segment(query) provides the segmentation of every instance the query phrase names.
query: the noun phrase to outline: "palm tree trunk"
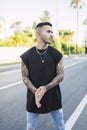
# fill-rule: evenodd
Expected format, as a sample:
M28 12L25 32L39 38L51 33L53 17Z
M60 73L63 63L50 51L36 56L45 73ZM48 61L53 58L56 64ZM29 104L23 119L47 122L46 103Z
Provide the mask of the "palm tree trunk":
M78 3L77 5L77 17L76 30L76 54L78 54L78 30L79 22L79 18L78 7Z
M56 25L57 37L59 37L59 33L58 22L58 0L56 0Z

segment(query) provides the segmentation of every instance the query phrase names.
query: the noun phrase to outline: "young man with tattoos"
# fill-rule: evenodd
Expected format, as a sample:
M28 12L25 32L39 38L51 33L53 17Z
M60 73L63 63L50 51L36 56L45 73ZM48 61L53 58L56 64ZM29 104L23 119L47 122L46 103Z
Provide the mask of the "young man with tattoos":
M63 57L61 53L57 50L49 45L51 43L53 34L52 28L52 24L48 22L40 22L36 27L36 34L38 41L37 45L34 47L33 47L26 52L20 56L22 60L21 62L22 78L27 88L27 102L26 106L27 114L27 130L35 130L37 123L38 115L50 112L50 114L51 114L55 124L56 130L65 130L63 114L62 105L61 93L59 85L59 83L63 80L64 76L64 70L62 57Z

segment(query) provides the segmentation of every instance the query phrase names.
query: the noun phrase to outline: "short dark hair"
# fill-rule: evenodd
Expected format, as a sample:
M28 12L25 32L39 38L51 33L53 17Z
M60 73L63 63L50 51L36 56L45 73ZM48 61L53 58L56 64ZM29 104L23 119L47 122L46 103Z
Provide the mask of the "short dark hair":
M37 24L36 29L39 27L43 27L44 25L48 25L52 27L52 24L49 22L39 22L41 23Z

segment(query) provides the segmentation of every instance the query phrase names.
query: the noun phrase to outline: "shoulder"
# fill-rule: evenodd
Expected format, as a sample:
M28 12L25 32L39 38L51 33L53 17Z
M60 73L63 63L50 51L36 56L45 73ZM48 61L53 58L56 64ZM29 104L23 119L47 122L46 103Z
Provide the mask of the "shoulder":
M26 57L30 55L34 49L34 47L33 47L29 49L21 55L20 54L21 59L22 57Z
M25 52L21 55L20 56L20 57L24 63L27 67L28 69L29 60L34 49L34 47L31 48Z
M54 48L50 46L49 45L49 49L52 56L53 55L54 58L56 62L56 64L59 63L63 56L61 52L55 48Z
M63 56L61 52L55 48L51 46L49 46L51 52L55 55L59 56L59 55Z
M28 54L32 52L34 49L34 47L33 47L29 49L23 54Z
M25 64L26 60L27 62L32 53L34 49L34 47L33 47L29 49L21 55L20 54L20 58L24 61Z

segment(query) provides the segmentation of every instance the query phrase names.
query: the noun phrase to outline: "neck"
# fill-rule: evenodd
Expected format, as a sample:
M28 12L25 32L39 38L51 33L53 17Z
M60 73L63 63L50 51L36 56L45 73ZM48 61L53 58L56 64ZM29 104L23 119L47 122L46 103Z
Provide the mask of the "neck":
M36 46L37 48L43 50L48 48L48 44L43 43L45 42L40 42L40 40Z

